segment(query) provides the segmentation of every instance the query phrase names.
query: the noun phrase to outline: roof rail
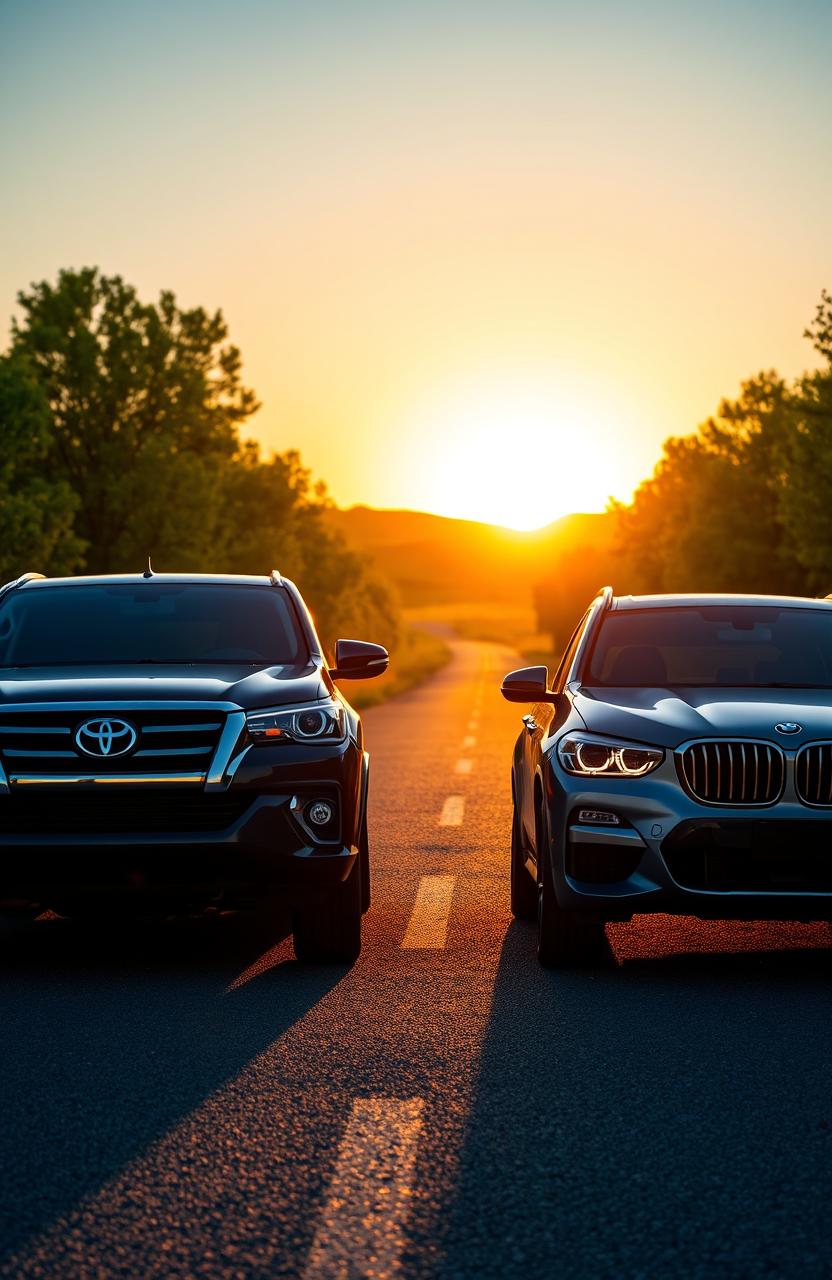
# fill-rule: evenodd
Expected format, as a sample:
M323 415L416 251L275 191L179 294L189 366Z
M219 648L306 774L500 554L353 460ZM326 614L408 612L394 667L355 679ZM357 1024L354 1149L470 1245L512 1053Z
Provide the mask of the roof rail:
M46 575L38 572L27 572L16 579L9 581L0 588L0 599L15 589L32 580L40 580L45 579Z
M283 584L283 579L278 569L272 568L270 576L271 585L279 586Z
M602 597L602 611L606 611L611 607L613 599L613 589L609 584L599 589L596 597Z

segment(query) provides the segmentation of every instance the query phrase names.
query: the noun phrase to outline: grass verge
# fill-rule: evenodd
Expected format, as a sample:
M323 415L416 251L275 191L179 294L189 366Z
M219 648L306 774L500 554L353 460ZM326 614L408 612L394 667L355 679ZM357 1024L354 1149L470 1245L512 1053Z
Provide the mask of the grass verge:
M414 627L408 627L403 633L401 641L391 657L390 669L383 675L372 681L349 683L345 682L344 692L351 705L360 710L375 706L416 686L447 663L451 656L451 651L441 639L433 634Z

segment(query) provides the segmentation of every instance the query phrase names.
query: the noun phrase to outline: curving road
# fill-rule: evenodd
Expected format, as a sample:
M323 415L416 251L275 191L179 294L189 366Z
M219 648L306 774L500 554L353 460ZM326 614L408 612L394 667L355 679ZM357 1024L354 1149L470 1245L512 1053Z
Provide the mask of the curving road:
M402 1277L828 1277L832 1272L829 1199L832 1162L832 950L825 925L713 924L663 918L609 929L610 957L593 972L543 973L533 956L533 926L511 922L507 906L508 762L519 713L497 695L498 678L517 659L492 645L454 642L454 661L425 687L366 715L372 766L373 895L362 958L352 971L302 969L278 921L270 938L233 919L133 933L83 931L46 921L29 940L4 941L0 1012L2 1275L17 1277L303 1277L308 1280Z

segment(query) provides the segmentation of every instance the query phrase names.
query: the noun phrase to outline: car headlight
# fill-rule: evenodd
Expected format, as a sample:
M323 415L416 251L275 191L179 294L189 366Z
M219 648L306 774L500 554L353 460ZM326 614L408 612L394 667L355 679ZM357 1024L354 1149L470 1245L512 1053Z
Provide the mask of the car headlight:
M570 774L589 776L639 777L650 772L660 764L664 757L664 750L625 741L578 732L568 734L561 739L557 747L558 758L563 768Z
M248 733L253 743L271 745L282 741L295 742L344 741L346 729L346 721L344 709L339 703L329 700L300 707L267 709L247 713L246 718Z

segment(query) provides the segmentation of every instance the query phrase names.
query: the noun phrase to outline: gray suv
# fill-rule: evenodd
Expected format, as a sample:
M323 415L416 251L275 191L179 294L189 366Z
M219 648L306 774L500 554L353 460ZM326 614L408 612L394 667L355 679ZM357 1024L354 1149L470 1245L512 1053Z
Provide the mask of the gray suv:
M545 966L573 965L597 955L606 921L625 921L644 911L727 919L832 920L832 601L806 598L710 595L615 597L609 586L600 592L578 625L551 682L546 666L524 668L505 676L501 692L509 701L530 704L512 763L511 899L514 916L538 919L538 957Z

